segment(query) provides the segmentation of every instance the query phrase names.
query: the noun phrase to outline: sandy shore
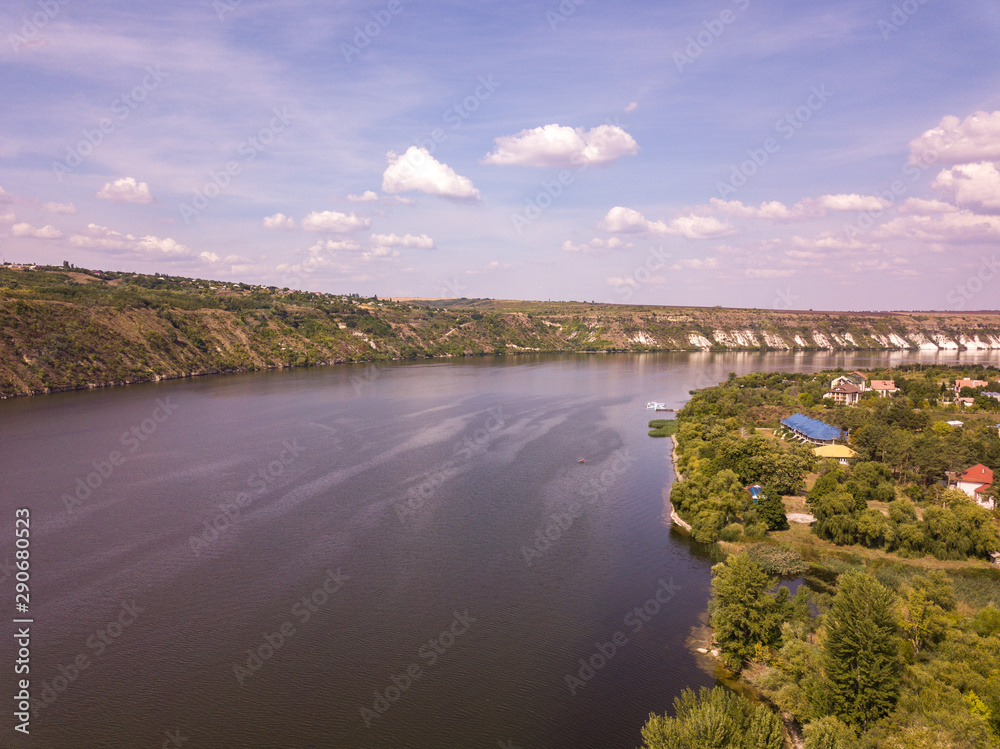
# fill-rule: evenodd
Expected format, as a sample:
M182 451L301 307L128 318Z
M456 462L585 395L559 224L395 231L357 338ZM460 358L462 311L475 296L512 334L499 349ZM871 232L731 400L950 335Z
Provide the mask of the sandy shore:
M671 438L672 444L671 457L676 481L682 481L683 477L679 471L676 452L678 444L676 436L672 435ZM671 511L670 515L673 523L689 532L692 530L691 526L678 515L671 501Z

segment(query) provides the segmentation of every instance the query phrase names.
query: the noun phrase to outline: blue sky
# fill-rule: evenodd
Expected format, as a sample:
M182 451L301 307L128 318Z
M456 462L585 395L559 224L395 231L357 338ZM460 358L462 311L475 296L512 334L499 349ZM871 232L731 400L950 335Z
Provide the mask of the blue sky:
M743 1L650 3L634 2L330 2L247 0L123 4L69 0L11 1L0 12L0 253L3 259L198 276L332 292L425 297L454 296L823 309L996 309L1000 298L1000 45L1000 8L987 0L817 3Z

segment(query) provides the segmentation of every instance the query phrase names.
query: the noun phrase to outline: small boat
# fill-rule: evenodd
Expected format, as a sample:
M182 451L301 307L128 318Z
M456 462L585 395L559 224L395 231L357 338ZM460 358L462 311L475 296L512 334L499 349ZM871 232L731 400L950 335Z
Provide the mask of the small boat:
M649 402L645 405L647 409L653 409L657 411L675 411L676 409L667 407L665 403L657 402Z
M582 458L577 461L580 463L585 463L585 459L583 458Z

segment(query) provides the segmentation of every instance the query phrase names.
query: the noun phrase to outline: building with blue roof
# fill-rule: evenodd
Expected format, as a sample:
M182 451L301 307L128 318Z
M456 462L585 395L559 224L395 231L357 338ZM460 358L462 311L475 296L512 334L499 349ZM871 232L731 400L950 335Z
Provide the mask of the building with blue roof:
M834 444L836 440L846 437L846 433L838 428L815 419L810 418L800 413L780 420L780 423L788 429L800 440L817 445L829 445Z

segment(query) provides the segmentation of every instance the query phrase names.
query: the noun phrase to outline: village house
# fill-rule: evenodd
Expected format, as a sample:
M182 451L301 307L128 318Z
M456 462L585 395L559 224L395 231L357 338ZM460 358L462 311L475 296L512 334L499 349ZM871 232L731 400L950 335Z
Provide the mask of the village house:
M872 380L869 384L869 389L874 392L875 392L881 397L887 397L899 391L899 388L895 385L894 380Z
M963 407L970 407L974 405L975 398L970 397L959 397L955 399L955 403Z
M846 436L844 431L836 427L808 417L799 412L792 416L779 420L784 427L792 432L793 436L802 441L817 445L833 445L837 440Z
M987 387L989 383L987 381L974 379L958 379L953 386L953 391L957 396L963 387L966 387L974 389Z
M824 445L813 448L813 454L822 459L827 458L837 460L839 464L845 466L849 465L851 461L857 458L858 454L850 448L844 445Z
M823 395L823 399L832 399L836 404L851 406L855 405L858 401L862 392L861 388L849 382L843 382L835 385Z
M949 488L954 488L962 491L979 504L990 509L994 509L996 503L988 496L993 480L993 470L982 464L976 464L956 477L950 478L949 483Z
M831 389L835 388L839 385L846 384L850 384L859 388L860 392L864 392L868 390L868 380L867 376L859 372L851 372L840 376L833 379L831 383Z

